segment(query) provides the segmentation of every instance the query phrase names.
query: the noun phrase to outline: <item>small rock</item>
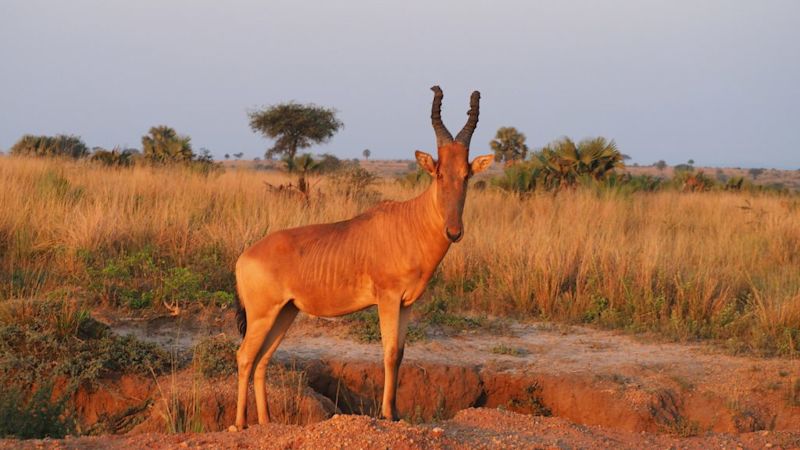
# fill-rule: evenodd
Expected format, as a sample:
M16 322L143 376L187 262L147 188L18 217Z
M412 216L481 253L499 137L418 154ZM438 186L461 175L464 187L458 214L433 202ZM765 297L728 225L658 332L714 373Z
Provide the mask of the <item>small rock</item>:
M228 431L234 433L238 431L237 427L235 425L231 425L228 429Z
M431 430L432 437L438 438L440 437L444 434L444 430L443 429L439 427L436 427Z
M188 443L187 441L183 441L179 443L179 446L182 447L188 447Z
M773 446L773 444L771 443L767 443L765 446L765 448L772 448Z
M769 435L769 430L766 430L761 433L763 435L761 436L765 436Z

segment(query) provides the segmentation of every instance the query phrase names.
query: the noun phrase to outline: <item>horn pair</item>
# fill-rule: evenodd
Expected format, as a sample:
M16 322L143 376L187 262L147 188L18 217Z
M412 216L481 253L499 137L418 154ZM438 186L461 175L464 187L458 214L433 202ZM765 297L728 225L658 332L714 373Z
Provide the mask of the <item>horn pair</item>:
M431 117L434 130L436 135L437 147L441 147L454 141L452 136L443 123L441 117L441 105L444 94L438 85L431 88L434 94ZM471 94L470 103L470 108L468 112L468 120L454 140L460 143L466 148L469 148L472 135L478 123L480 94L477 90Z

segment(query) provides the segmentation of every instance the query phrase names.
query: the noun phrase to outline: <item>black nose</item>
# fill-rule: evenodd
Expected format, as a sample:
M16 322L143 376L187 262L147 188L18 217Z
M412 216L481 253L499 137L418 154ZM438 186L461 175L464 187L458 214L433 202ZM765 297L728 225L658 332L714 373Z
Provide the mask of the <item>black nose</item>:
M463 230L459 230L458 232L454 234L452 233L448 230L446 230L446 234L449 240L454 243L459 241L462 236L463 232Z

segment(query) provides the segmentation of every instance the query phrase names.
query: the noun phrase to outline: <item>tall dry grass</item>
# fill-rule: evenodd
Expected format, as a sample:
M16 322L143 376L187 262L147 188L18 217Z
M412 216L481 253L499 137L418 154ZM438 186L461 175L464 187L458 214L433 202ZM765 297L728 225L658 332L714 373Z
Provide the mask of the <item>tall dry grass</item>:
M470 192L465 213L466 238L452 247L430 289L431 295L445 298L455 307L479 312L592 323L635 330L654 330L675 338L715 338L735 348L790 355L800 351L800 203L797 198L729 193L685 194L674 192L626 195L578 190L551 195L517 196L490 189ZM324 178L314 187L324 192L309 203L268 192L263 183L288 182L285 174L240 169L207 178L187 170L142 168L112 170L81 163L0 157L0 297L7 298L41 296L69 286L78 295L86 291L88 266L143 248L153 248L157 256L177 266L190 266L201 257L216 255L216 270L229 275L237 256L248 245L273 230L306 224L346 219L369 207L369 201L336 194ZM385 179L376 187L384 199L407 199L420 191Z

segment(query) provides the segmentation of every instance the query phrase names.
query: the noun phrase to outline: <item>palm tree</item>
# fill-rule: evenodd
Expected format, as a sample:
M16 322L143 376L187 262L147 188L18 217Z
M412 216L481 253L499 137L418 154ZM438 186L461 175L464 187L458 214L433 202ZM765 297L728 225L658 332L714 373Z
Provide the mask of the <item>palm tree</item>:
M320 166L320 162L316 161L311 154L306 153L302 155L294 158L285 157L284 161L287 167L287 169L290 173L296 171L299 173L298 186L298 190L308 197L308 185L306 179L307 174L317 171Z
M545 189L563 188L575 185L582 178L588 177L593 180L601 180L614 170L618 168L624 168L624 155L618 150L614 141L609 141L602 137L586 139L577 144L569 138L565 137L546 146L534 154L531 163L533 174L533 183Z
M518 161L524 161L527 155L528 148L525 142L526 138L524 134L520 132L514 127L502 127L497 130L494 140L490 141L490 146L495 153L495 161L504 161L508 164Z
M194 156L191 145L191 137L178 135L176 131L170 127L162 125L150 128L148 135L142 136L142 146L145 159L155 163L190 162Z

